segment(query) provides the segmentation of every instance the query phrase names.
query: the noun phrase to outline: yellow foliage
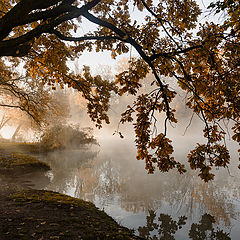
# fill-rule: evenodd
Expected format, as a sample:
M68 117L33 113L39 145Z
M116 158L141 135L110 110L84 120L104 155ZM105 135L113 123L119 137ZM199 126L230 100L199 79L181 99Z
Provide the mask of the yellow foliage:
M180 172L184 172L183 165L175 161L172 156L173 148L170 141L167 137L167 123L176 123L175 110L171 105L176 94L161 78L170 76L187 95L186 106L202 119L205 124L203 134L207 141L206 144L197 146L189 155L190 164L194 168L200 168L202 178L209 180L214 177L209 173L212 165L225 167L229 160L228 153L224 145L224 137L227 130L221 126L223 120L232 121L234 126L232 136L233 140L240 143L239 121L240 117L240 76L239 72L240 52L239 44L240 32L239 17L240 5L238 0L228 1L219 0L210 4L209 8L213 14L225 11L225 20L218 22L210 22L198 23L202 11L195 0L165 0L161 1L143 0L115 0L63 1L59 0L41 1L16 0L10 1L0 0L0 54L3 58L0 63L1 77L6 80L13 77L14 68L23 62L27 77L48 85L54 90L57 82L62 89L66 86L71 87L79 91L86 100L88 113L90 117L100 129L103 122L109 123L108 111L111 94L130 94L136 96L135 102L122 114L121 123L133 122L135 129L138 152L137 158L145 160L148 172L153 173L155 164L162 172L176 167ZM118 74L114 83L99 76L92 76L89 67L84 67L82 74L73 74L66 63L81 55L84 50L110 51L114 59L124 53L130 53L129 68ZM152 82L152 92L142 94L138 93L142 87L141 81L150 71L156 79ZM83 17L98 26L96 29L80 36L79 27ZM30 109L32 113L40 117L42 113L32 105L22 99L21 104L22 111ZM157 119L156 114L165 114L162 133L158 134L155 128ZM12 70L3 64L6 55L12 66ZM134 59L131 55L133 47L140 57ZM136 18L135 10L140 17ZM221 145L224 151L220 151Z

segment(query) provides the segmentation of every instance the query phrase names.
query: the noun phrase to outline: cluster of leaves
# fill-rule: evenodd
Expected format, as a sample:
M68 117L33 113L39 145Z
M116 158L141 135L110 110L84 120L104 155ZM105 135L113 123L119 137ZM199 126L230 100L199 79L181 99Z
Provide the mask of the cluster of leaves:
M164 102L159 102L158 95L161 95L161 91L159 90L150 94L143 94L138 96L132 107L129 105L127 110L122 114L121 123L130 122L134 120L133 114L137 115L136 116L136 123L134 123L134 127L136 135L136 140L135 140L138 151L137 158L139 160L145 160L146 164L146 168L150 174L154 172L154 164L156 163L160 171L166 172L173 168L177 168L180 173L185 172L184 166L175 160L173 156L171 156L173 152L173 148L171 144L171 140L166 137L166 134L162 133L157 134L157 130L156 126L151 127L152 122L156 122L156 118L154 117L155 111L162 112L166 107ZM173 122L177 122L173 114L174 110L173 109L170 115L169 121ZM175 94L176 93L168 91L169 103ZM153 137L151 136L156 135Z
M72 73L67 64L68 59L73 59L79 56L84 50L111 51L113 58L134 48L138 54L139 59L130 59L129 69L119 74L116 78L117 82L120 86L119 95L126 93L136 96L136 100L122 116L121 122L131 121L135 127L138 158L145 160L148 172L153 173L155 164L162 172L176 167L181 173L185 171L183 166L172 158L173 147L167 136L167 123L176 123L175 111L171 106L175 94L161 77L171 77L187 94L187 106L205 122L204 134L207 143L198 145L195 150L191 151L188 157L191 167L200 169L200 177L207 181L214 178L210 170L212 166L226 167L229 162L229 154L225 146L224 137L225 130L221 127L223 121L230 121L233 126L232 139L240 144L240 88L239 75L240 49L239 45L240 33L239 17L240 7L238 0L218 0L209 5L210 14L222 12L223 21L198 23L202 11L195 0L188 1L182 0L164 0L160 1L146 0L123 1L101 0L50 0L46 1L16 0L10 1L0 0L0 56L10 56L13 65L19 65L19 57L24 61L26 76L44 84L49 84L54 90L56 82L62 87L67 85L78 90L87 101L88 114L92 120L96 122L96 127L101 127L103 122L110 123L107 114L111 92L117 92L116 85L98 76L92 76L88 67L85 67L82 75ZM153 92L140 95L139 90L142 85L140 80L146 76L151 71L156 79L152 82ZM78 29L83 18L98 26L98 28L80 36ZM156 130L158 116L166 115L162 125L164 129L159 134Z
M78 148L86 144L97 144L96 140L92 135L91 130L90 128L86 128L82 129L77 125L68 126L62 125L57 125L46 129L40 139L40 144L42 149L50 151L51 150L57 149Z
M198 144L198 145L195 149L190 152L188 156L188 160L192 169L196 169L199 168L200 172L199 176L206 181L208 181L214 179L214 174L209 171L212 169L212 166L219 167L227 167L230 161L230 155L228 150L225 145L220 144L219 142L224 138L225 132L221 131L222 132L219 132L217 127L218 126L214 125L210 127L206 127L204 130L204 136L208 139L208 143L206 144Z

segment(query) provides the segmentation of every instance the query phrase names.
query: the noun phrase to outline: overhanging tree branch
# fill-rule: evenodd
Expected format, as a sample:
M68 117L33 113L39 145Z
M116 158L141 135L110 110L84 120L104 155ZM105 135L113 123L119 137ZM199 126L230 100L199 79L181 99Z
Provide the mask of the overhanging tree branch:
M204 136L212 141L207 144L201 145L189 154L189 161L192 168L201 168L201 177L207 181L213 178L208 169L214 166L226 166L229 161L227 149L221 146L222 133L218 131L220 122L225 119L234 120L232 139L240 143L239 102L239 47L239 36L238 11L229 4L225 5L227 21L223 24L207 22L200 27L197 23L201 12L195 1L168 1L162 2L142 0L132 1L71 0L27 0L9 1L3 0L0 5L0 56L24 56L26 75L39 82L47 82L53 87L57 82L62 86L67 85L76 89L83 94L88 103L88 113L92 120L97 122L97 126L101 128L102 120L109 122L106 112L109 108L109 99L112 91L116 92L117 88L114 84L103 80L98 76L91 76L89 68L85 68L83 76L72 73L67 65L68 59L77 56L86 49L90 51L95 46L97 50L109 50L113 47L113 53L120 54L127 52L130 46L135 48L141 58L136 60L131 59L131 70L121 72L117 77L117 81L121 86L120 93L139 94L140 82L151 70L155 78L151 85L159 89L158 93L150 95L142 94L137 97L135 110L129 109L123 115L122 122L137 120L134 124L138 151L138 158L146 161L146 168L151 174L154 170L154 163L162 172L177 167L180 173L184 171L183 166L175 161L172 154L173 148L170 139L166 138L167 123L176 122L175 109L170 108L170 104L175 96L175 92L170 90L170 86L163 81L162 77L175 76L179 85L183 91L191 92L186 105L200 116L205 123ZM42 108L47 101L42 101L41 89L25 89L28 96L21 92L18 88L12 89L7 83L15 87L22 86L4 79L10 79L17 75L11 71L20 63L19 58L11 58L13 69L8 68L4 63L4 57L0 62L0 70L2 78L2 94L8 94L11 104L20 106L23 110L41 118ZM80 15L99 27L90 34L74 37L72 30L76 30L80 23ZM165 114L164 131L156 136L151 136L152 126L155 132L157 110L160 114ZM144 22L134 21L135 16L131 15L130 5L137 6L143 16ZM85 43L73 46L64 41L85 41ZM33 106L39 103L39 99L43 102L42 106ZM199 161L200 154L204 159ZM170 79L175 82L175 77ZM218 154L221 159L217 160Z
M11 31L13 27L18 26L18 21L22 22L21 21L21 18L29 13L34 10L39 9L47 8L52 6L62 1L60 0L48 0L44 1L38 0L33 1L31 0L22 0L3 16L0 20L0 40L1 40L8 36L8 35Z
M101 0L94 0L90 2L79 8L75 7L72 6L70 12L66 13L48 21L46 21L38 26L32 30L21 36L13 39L1 41L0 44L0 56L22 56L26 55L31 48L34 41L34 38L38 38L41 34L49 32L57 26L64 22L72 19L77 18L83 14L85 12L89 10L98 4ZM4 18L0 19L0 33L1 31L1 24L8 24ZM1 36L4 36L6 27L4 28L3 26L3 32ZM9 34L9 29L8 32Z
M166 111L167 119L171 118L170 117L170 109L166 94L163 83L162 82L159 77L153 64L151 59L145 54L142 47L133 39L121 30L110 23L106 21L100 19L91 14L87 11L88 12L83 13L83 16L87 18L90 21L96 24L107 28L111 30L121 37L124 41L130 43L136 50L139 54L146 62L152 70L153 73L156 79L160 86L163 96L164 101L166 106Z

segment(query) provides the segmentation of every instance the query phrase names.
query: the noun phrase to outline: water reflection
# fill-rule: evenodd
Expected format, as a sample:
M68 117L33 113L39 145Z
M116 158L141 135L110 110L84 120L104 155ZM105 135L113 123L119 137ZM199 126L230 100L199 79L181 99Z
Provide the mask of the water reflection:
M187 225L192 224L188 238L190 237L190 232L192 239L205 239L203 238L194 238L194 232L198 232L202 236L200 232L206 220L213 216L214 220L209 221L205 224L216 223L228 229L233 228L231 234L233 235L238 233L239 223L239 178L233 171L230 173L236 176L232 178L227 171L217 172L215 181L209 183L205 183L199 179L196 173L189 172L183 176L173 171L166 174L156 173L153 175L146 174L143 162L135 160L135 155L134 148L129 144L120 144L112 145L108 144L106 149L101 151L85 149L73 151L53 153L44 157L50 164L53 170L53 176L51 182L47 187L47 189L56 191L94 202L101 209L103 209L123 225L131 228L140 229L139 233L146 231L146 227L149 226L159 232L160 239L168 239L160 237L171 235L177 234L177 239L187 239L186 236L181 238L182 230L180 232L180 228L186 221ZM161 219L161 224L149 221L157 212L162 214L157 217ZM216 230L212 229L211 235L218 237L220 233ZM170 232L163 227L167 224L170 226ZM154 211L148 216L150 209ZM177 220L173 220L170 216L172 216ZM186 219L180 217L186 215ZM199 221L199 225L193 224ZM146 225L146 215L148 220ZM141 228L138 226L146 226ZM184 230L186 235L188 232Z
M89 165L89 161L91 162L97 154L97 151L89 151L83 148L79 150L63 151L50 152L50 153L40 156L40 159L47 161L53 170L49 177L51 178L51 183L47 186L56 192L66 193L77 187L76 186L82 181L77 177L78 170L84 165L86 169L91 167L93 167Z
M174 234L186 224L187 216L180 216L177 220L173 220L172 217L166 214L160 214L158 218L154 211L150 210L148 216L146 216L146 226L140 227L138 229L140 236L149 240L159 240L157 239L166 240L175 240ZM216 222L213 216L209 214L203 214L199 223L193 223L189 231L188 230L188 235L189 239L198 240L204 240L208 239L215 240L230 240L229 233L227 233L214 226ZM154 234L155 231L158 234Z

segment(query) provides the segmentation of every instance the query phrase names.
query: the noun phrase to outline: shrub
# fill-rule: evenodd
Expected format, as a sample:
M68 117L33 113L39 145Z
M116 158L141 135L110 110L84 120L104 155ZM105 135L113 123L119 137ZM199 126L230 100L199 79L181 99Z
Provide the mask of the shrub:
M91 128L85 128L81 129L78 125L57 125L46 129L43 134L40 138L40 146L46 150L62 149L71 148L79 148L85 145L86 144L97 144L97 140L93 137Z

